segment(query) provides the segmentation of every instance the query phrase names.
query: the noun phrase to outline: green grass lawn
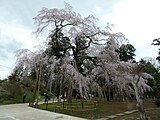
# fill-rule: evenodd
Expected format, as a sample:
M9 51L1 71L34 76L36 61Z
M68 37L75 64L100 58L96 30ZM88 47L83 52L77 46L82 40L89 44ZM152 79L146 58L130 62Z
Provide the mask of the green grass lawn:
M110 115L114 115L120 113L122 113L126 111L133 110L137 109L136 104L136 102L134 101L127 103L128 102L110 101L99 101L98 100L97 105L95 110L95 105L94 101L90 101L86 102L83 103L83 109L82 106L82 102L80 101L75 101L71 103L70 103L65 102L63 108L63 103L53 103L48 105L47 110L70 115L90 119L105 118ZM136 118L140 115L137 113L133 113L133 114L125 116L120 117L114 120L118 120L120 119L125 120L136 120L135 118ZM153 101L146 101L144 106L148 109L149 108L157 108ZM38 106L38 108L46 110L46 104L42 104ZM148 115L151 116L152 116L152 111L155 111L153 110L151 111L147 111ZM155 114L159 114L157 111ZM129 117L126 119L125 118L125 117ZM134 119L133 116L134 116L135 116ZM153 116L155 116L154 114Z

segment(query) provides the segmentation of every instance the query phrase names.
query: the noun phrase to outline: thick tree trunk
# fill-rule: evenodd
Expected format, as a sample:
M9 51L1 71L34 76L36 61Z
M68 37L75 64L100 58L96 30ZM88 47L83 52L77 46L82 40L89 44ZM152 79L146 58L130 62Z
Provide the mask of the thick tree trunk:
M107 101L110 101L110 96L111 98L110 93L110 86L108 86L107 89Z
M51 77L50 87L49 90L51 94L52 92L52 87L53 81Z
M31 106L34 107L34 103L36 98L36 96L38 85L39 77L39 73L37 69L36 74L36 78L35 87L34 88L32 101Z
M148 120L147 116L145 112L143 101L143 100L139 92L138 86L138 82L136 82L132 81L132 84L134 88L135 92L136 99L137 101L137 105L140 115L140 119L143 120Z
M37 100L35 106L36 104L36 108L38 106L38 102L39 96L40 86L42 75L42 64L41 62L40 66L39 70L40 68L39 72L39 76L38 79L39 77L38 81L37 94Z
M60 95L64 94L63 93L63 75L61 75L60 78Z
M72 85L69 85L67 98L67 102L71 103L72 101L72 91L73 93Z
M140 119L143 120L147 120L147 115L146 115L143 103L143 100L140 99L138 102L138 109L140 113Z
M105 101L107 99L105 87L103 87L102 92L103 92L104 100Z

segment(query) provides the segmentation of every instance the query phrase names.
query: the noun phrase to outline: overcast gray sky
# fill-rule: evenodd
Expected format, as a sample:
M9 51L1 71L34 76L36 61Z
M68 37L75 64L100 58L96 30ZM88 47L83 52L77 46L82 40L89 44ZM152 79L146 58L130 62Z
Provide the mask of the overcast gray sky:
M73 10L79 13L83 16L87 16L90 14L92 14L99 19L99 24L102 26L106 26L107 22L109 22L114 25L113 31L118 32L122 32L128 38L130 42L136 49L136 59L138 60L145 57L156 57L158 53L158 48L154 46L151 46L152 40L156 38L160 37L159 30L160 32L160 18L159 14L160 8L160 0L64 0L68 3L73 6ZM15 59L15 51L22 48L27 48L31 50L38 42L31 33L35 30L34 22L32 18L36 16L38 11L43 7L52 8L64 8L64 1L62 0L0 0L0 59L0 78L4 78L12 71L9 69L14 67Z

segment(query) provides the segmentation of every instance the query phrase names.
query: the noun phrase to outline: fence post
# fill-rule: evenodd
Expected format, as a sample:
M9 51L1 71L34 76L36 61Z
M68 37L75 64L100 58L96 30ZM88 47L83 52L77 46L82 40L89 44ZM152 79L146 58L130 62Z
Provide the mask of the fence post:
M46 111L48 108L48 99L46 105Z
M55 104L54 109L53 111L56 112L56 106Z
M63 107L64 109L65 100L64 98L63 101Z
M94 119L98 118L97 117L97 113L98 115L97 110L97 104L98 106L97 101L94 101L94 111L93 109Z
M82 101L82 110L84 107L84 103L82 99L81 103Z

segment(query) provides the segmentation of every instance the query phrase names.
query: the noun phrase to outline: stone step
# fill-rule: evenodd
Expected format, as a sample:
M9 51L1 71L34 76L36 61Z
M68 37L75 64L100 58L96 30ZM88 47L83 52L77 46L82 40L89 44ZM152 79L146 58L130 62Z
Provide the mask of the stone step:
M112 116L108 116L108 118L115 118L119 116L114 115L110 115Z
M115 115L120 116L122 116L126 114L120 113Z

